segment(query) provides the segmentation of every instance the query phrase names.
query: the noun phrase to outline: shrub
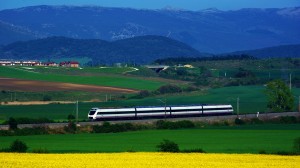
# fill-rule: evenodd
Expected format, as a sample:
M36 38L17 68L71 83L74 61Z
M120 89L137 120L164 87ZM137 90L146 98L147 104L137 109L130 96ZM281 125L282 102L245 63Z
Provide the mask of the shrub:
M14 135L19 136L34 135L44 135L48 134L48 132L47 127L39 126L40 127L27 128L19 129L14 132Z
M280 123L290 124L297 123L297 118L294 116L281 116L280 119Z
M183 121L179 121L175 122L176 126L177 124L179 128L194 128L195 126L195 124L191 121L185 120L181 120Z
M244 125L245 123L245 121L239 118L236 118L235 120L235 124L238 125Z
M120 132L133 131L139 129L132 124L130 123L111 124L108 122L104 122L101 126L97 125L96 125L92 127L92 132L95 133L115 133Z
M69 114L67 118L69 121L76 119L75 118L75 116L71 114Z
M257 118L252 118L250 122L252 124L262 124L265 123L261 120Z
M168 140L164 139L163 142L162 141L159 145L155 146L158 148L158 151L163 152L177 152L181 151L179 149L178 143L177 145L175 142Z
M135 98L139 98L139 99L147 97L151 95L151 93L147 90L142 90L138 93L139 94L134 97Z
M189 128L194 128L195 126L195 124L193 122L186 120L174 122L167 121L161 120L160 120L156 122L156 128L159 129L174 129Z
M67 126L64 127L64 130L69 133L75 133L77 129L77 127L75 123L71 121L69 121Z
M198 89L198 88L193 86L189 86L185 88L184 87L183 91L188 92L197 91Z
M182 89L179 87L175 85L168 84L168 85L161 86L158 90L158 92L162 94L171 93L178 93L182 92Z
M52 100L51 96L47 95L44 95L42 100L45 101L51 101Z
M11 130L15 130L18 128L17 124L18 126L17 120L11 117L10 117L8 121L9 129Z
M14 134L10 131L6 130L0 130L0 136L11 136Z
M26 152L28 148L26 144L23 142L17 139L17 140L14 141L11 145L9 149L10 149L10 153L11 152L25 153Z

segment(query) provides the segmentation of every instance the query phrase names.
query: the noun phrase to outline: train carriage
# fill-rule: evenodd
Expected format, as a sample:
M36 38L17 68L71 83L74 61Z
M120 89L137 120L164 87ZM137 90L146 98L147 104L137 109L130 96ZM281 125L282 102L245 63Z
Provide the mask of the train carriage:
M155 118L163 118L186 117L195 117L199 116L220 115L230 115L233 113L233 109L231 105L183 105L179 106L160 106L152 107L154 106L143 107L121 108L101 109L103 108L92 108L88 114L88 118L92 120L119 120L132 119Z

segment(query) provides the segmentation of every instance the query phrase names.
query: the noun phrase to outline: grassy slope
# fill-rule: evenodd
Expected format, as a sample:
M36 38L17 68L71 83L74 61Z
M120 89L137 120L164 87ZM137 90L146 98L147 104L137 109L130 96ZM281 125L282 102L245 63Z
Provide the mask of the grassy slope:
M195 129L173 130L152 130L131 132L119 133L95 134L44 135L40 136L5 137L0 137L0 148L8 147L11 142L16 139L19 139L25 142L30 148L29 150L41 148L45 148L52 152L119 152L131 150L136 151L155 151L157 150L155 146L160 143L163 139L168 139L177 143L181 149L192 149L201 148L208 152L225 153L257 153L261 150L264 150L268 152L287 151L292 150L293 140L299 136L300 124L292 124L290 125L262 125L257 127L255 126L227 127L223 129Z
M23 70L12 67L6 67L0 66L0 77L5 77L23 79L36 80L56 82L61 82L81 84L85 84L105 86L110 86L114 87L127 88L141 90L154 90L164 84L163 82L147 80L139 78L137 78L113 75L111 76L105 75L96 77L94 76L73 76L67 75L51 74L39 73L26 70Z

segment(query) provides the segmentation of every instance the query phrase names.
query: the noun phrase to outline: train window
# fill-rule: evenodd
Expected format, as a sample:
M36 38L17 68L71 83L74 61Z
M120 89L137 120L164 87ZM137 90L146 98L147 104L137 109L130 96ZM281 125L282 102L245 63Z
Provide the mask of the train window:
M96 111L91 111L90 110L89 115L94 115Z

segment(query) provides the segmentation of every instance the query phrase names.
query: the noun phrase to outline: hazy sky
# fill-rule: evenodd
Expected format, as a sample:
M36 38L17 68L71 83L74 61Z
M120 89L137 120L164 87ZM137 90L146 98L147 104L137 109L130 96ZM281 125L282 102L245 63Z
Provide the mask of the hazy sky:
M78 6L87 5L94 5L108 7L126 7L142 9L159 9L167 7L171 7L175 8L191 10L200 10L210 8L217 8L223 10L233 10L243 8L274 8L291 7L300 6L300 0L0 0L0 10L5 9L17 8L21 7L39 5L80 5Z

